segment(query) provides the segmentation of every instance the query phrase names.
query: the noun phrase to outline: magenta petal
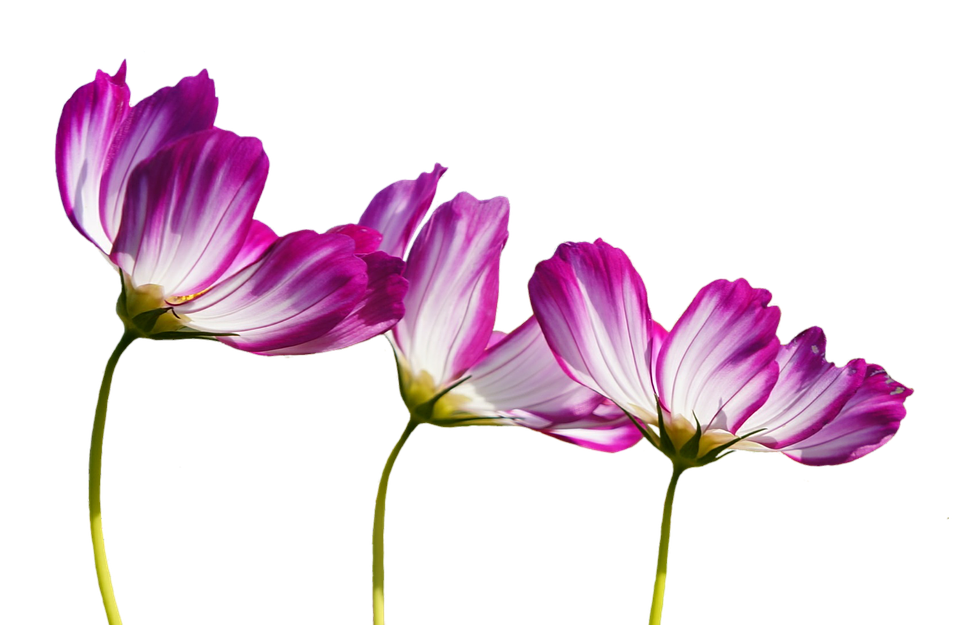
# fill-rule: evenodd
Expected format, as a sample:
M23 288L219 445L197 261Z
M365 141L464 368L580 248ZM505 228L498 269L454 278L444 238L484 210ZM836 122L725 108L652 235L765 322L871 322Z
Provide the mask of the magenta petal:
M122 222L110 258L131 277L134 285L155 284L162 286L167 300L198 293L209 287L230 267L246 241L254 210L266 180L268 160L256 138L243 138L223 130L213 129L189 136L166 147L137 167L131 175L124 206Z
M764 429L758 434L749 439L776 450L809 437L834 418L862 384L866 366L862 359L853 360L844 367L837 367L825 359L825 337L821 329L814 327L803 332L787 345L780 348L777 360L780 371L777 382L766 402L739 427L739 434Z
M695 416L705 428L721 429L733 432L766 401L777 379L778 367L775 360L780 347L776 334L780 313L778 308L767 306L772 296L765 290L752 288L744 279L733 282L718 280L702 288L662 344L657 363L657 384L664 407L674 415L681 415L692 423Z
M633 446L643 439L637 424L617 406L608 400L597 408L592 415L579 421L555 425L539 431L560 440L597 451L618 452Z
M317 353L347 347L366 340L390 329L401 319L404 313L403 299L407 289L407 282L402 276L404 264L400 259L381 252L361 256L367 267L367 282L366 291L348 315L327 333L311 341L283 349L264 352L268 354L298 354Z
M213 82L204 70L198 76L184 78L175 87L165 87L131 108L113 142L110 161L101 183L99 209L102 222L109 238L113 241L119 229L125 190L130 176L137 165L154 154L164 146L193 133L210 129L213 125L218 105Z
M786 455L799 462L810 465L833 465L852 461L873 451L887 442L898 430L900 422L906 414L904 402L913 392L890 377L880 365L869 364L866 368L866 375L861 386L841 410L837 417L812 436L783 450Z
M404 180L396 182L377 193L361 217L359 224L373 229L384 235L380 250L394 256L402 257L414 232L426 213L435 196L437 185L446 168L436 163L433 172L421 174L416 180Z
M506 242L509 205L504 197L481 202L464 192L435 211L419 234L409 255L405 275L409 282L409 290L405 299L406 315L394 328L394 336L414 375L421 371L428 371L438 385L443 386L455 380L481 356L492 332L497 302L500 253Z
M222 274L222 279L231 276L254 262L279 238L271 228L254 218L251 222L245 241L231 264Z
M243 350L261 353L281 353L319 338L333 330L356 306L367 286L366 264L353 253L353 241L344 235L300 231L281 237L253 264L214 286L204 294L175 307L175 312L193 329L211 332L237 334L220 338L224 343Z
M355 224L348 224L330 228L327 232L334 233L344 234L355 240L355 253L362 255L374 252L379 249L382 239L382 235L375 229Z
M125 61L113 77L99 70L94 81L79 88L63 107L56 139L56 165L60 194L69 219L79 231L105 253L109 253L112 241L101 224L99 208L100 182L110 154L110 146L121 126L128 109L130 93L125 81Z
M653 329L643 283L625 253L599 240L595 243L563 243L551 259L539 263L529 285L532 306L549 345L569 375L644 419L655 420L656 403L651 374Z

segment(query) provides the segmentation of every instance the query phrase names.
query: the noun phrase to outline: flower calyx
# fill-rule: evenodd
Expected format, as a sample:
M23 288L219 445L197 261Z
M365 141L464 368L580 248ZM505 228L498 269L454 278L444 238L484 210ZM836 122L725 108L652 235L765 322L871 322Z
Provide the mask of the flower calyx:
M202 339L214 340L219 336L231 336L231 334L206 332L189 328L186 324L186 319L178 315L172 307L163 298L162 289L159 285L151 284L135 287L130 284L128 277L121 270L121 293L117 301L116 310L127 331L137 337L158 340Z
M463 398L455 394L450 394L451 391L468 380L469 376L455 382L438 393L434 391L436 387L430 374L422 372L415 378L410 378L400 373L400 396L411 418L421 423L428 423L437 427L448 428L458 427L473 419L469 414L458 410L458 406L463 403ZM398 372L403 370L398 367Z
M627 414L640 430L643 436L656 448L669 458L681 470L710 464L734 452L731 447L735 444L764 430L762 428L708 447L705 451L701 450L701 444L704 440L704 434L699 421L694 414L696 428L692 435L680 445L676 444L671 437L670 432L665 425L662 407L658 399L657 404L657 411L659 436L648 427L644 427L634 415Z

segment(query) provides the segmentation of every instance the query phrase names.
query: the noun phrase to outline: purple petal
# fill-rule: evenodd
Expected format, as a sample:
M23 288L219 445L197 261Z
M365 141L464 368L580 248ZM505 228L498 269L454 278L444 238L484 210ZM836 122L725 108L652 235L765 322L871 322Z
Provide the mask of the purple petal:
M214 91L214 84L203 70L198 76L184 78L174 87L165 87L137 104L130 111L115 138L111 150L111 157L100 186L100 217L109 238L113 241L119 229L126 186L135 167L165 146L185 136L212 128L216 114L218 102Z
M619 407L608 400L597 408L593 415L580 421L557 425L540 431L557 439L590 449L608 452L618 452L633 446L643 438L636 423L623 413Z
M355 253L359 255L372 253L378 250L380 246L383 236L378 231L372 228L353 224L347 224L330 228L327 232L334 233L344 234L351 237L355 242Z
M256 262L197 297L175 307L175 312L192 328L208 332L233 333L239 336L221 337L222 342L242 350L260 353L300 353L292 348L318 339L334 329L356 306L367 287L366 264L353 253L354 245L350 238L342 235L300 231L279 238Z
M384 235L380 250L394 256L403 257L410 239L429 208L434 198L437 185L446 168L436 163L433 172L421 174L416 180L404 180L396 182L377 193L361 217L359 224L373 229Z
M733 282L718 280L701 289L663 343L657 362L657 385L664 407L674 415L681 415L692 423L695 416L706 429L721 429L733 432L766 401L777 379L778 367L775 360L780 347L776 334L780 313L777 307L767 307L771 297L769 291L752 288L744 279Z
M833 465L851 461L870 453L884 444L895 434L906 412L904 402L913 392L890 377L880 365L869 364L866 368L866 375L862 385L842 409L837 417L809 438L783 450L787 456L804 464L813 465Z
M266 352L271 355L276 354L298 354L317 353L347 347L366 340L390 329L401 319L404 313L403 299L407 290L407 282L402 276L404 264L400 259L381 252L361 256L367 267L367 280L366 291L350 313L327 333L311 341L285 349Z
M162 286L168 301L197 294L210 286L230 267L246 241L252 220L252 216L267 176L268 160L256 138L242 138L223 130L213 129L194 134L166 147L137 167L131 175L124 205L122 222L110 258L131 277L134 285L155 284Z
M456 392L473 398L470 404L461 407L464 411L480 415L515 416L517 422L524 424L527 416L535 416L536 430L553 424L576 422L590 415L602 400L601 396L574 381L563 372L549 348L535 319L531 317L525 323L501 340L484 354L480 361L465 372L469 379L458 387Z
M464 192L435 211L418 236L409 255L405 275L409 282L409 290L405 299L406 315L394 328L394 336L415 377L420 371L427 371L438 385L443 386L455 380L481 357L492 331L497 304L499 259L507 238L508 202L504 197L481 202Z
M862 359L853 360L844 367L837 367L825 359L825 337L821 329L814 327L803 332L787 345L781 347L776 360L780 370L778 380L766 402L739 427L738 433L746 433L763 428L763 432L750 437L750 441L775 449L781 448L809 437L835 418L863 382L866 365Z
M250 228L243 244L230 266L223 273L221 277L225 278L233 275L254 262L279 238L272 229L257 220L251 220Z
M547 341L556 356L571 377L612 400L641 418L656 421L656 403L651 374L653 329L643 283L625 253L599 240L595 243L563 243L552 258L539 264L529 284L532 305Z
M127 113L130 93L125 81L126 64L125 60L113 77L99 70L94 81L79 88L63 107L56 139L56 167L60 193L68 218L82 234L107 254L110 250L112 239L105 231L100 219L99 206L100 183L110 152L110 146Z

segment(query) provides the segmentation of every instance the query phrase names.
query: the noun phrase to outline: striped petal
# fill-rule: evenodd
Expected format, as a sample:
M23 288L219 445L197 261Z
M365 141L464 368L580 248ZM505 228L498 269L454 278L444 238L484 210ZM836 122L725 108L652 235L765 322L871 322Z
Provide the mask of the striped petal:
M415 180L405 180L396 182L377 193L361 217L359 224L378 231L384 236L379 249L393 256L403 257L409 242L433 201L438 183L446 169L437 163L432 172L422 174Z
M254 210L266 180L269 161L256 138L243 138L223 130L214 129L192 135L166 147L137 167L131 175L124 205L122 221L110 259L132 277L133 285L160 284L168 301L192 296L208 288L229 269L247 240Z
M105 253L109 253L113 239L105 231L100 219L100 184L103 173L108 164L110 147L128 112L130 93L125 81L126 66L125 61L113 77L99 70L94 81L79 88L64 106L57 133L55 154L57 174L61 197L68 217L78 230Z
M866 366L866 373L863 383L835 418L812 436L783 450L786 455L799 462L809 465L831 465L845 463L861 457L884 445L896 432L905 414L904 401L914 392L889 376L883 368L878 365L871 364Z
M243 244L230 266L223 273L223 278L231 276L253 263L279 238L272 229L257 220L251 220L250 228Z
M638 443L643 438L638 425L611 401L605 400L589 417L575 421L549 424L544 428L535 428L550 436L579 446L598 451L613 452L622 451ZM533 424L523 423L533 428Z
M174 310L190 328L208 332L237 334L221 338L222 342L242 350L260 353L302 353L297 347L328 334L355 309L367 287L367 266L354 252L353 240L343 235L300 231L281 237L254 263L195 298L176 306Z
M163 147L181 138L196 132L210 129L213 125L217 110L218 101L215 95L213 82L204 70L199 75L182 79L176 86L163 88L137 104L130 110L113 142L110 161L100 185L99 204L100 216L108 238L113 241L119 229L126 186L135 167Z
M695 416L706 429L719 429L733 432L766 401L778 378L778 366L775 360L780 347L776 332L780 314L778 308L767 306L772 296L767 290L753 288L743 279L732 282L718 280L703 288L668 335L659 352L656 371L658 389L664 406L674 417L681 415L692 423Z
M763 429L759 434L750 437L750 441L775 449L779 449L807 438L834 419L863 382L866 364L862 359L853 360L844 367L837 367L825 359L825 337L822 329L814 327L804 331L787 345L781 347L776 360L780 370L778 380L766 402L739 427L742 433Z
M535 318L531 317L515 331L496 341L479 362L464 373L468 378L451 393L457 414L465 416L500 419L538 431L558 439L591 449L612 452L628 448L641 439L641 434L631 419L617 406L591 390L575 382L563 372L546 342Z
M407 290L407 282L402 276L404 264L400 259L381 252L360 256L366 264L367 281L366 290L351 312L327 333L311 341L284 349L264 352L270 354L300 354L317 353L347 347L383 333L395 325L404 315L403 299Z
M656 422L656 401L652 382L653 330L644 284L625 253L599 240L595 243L564 243L552 258L538 265L529 286L533 309L549 345L567 373L577 381L605 396L646 421Z
M563 372L549 348L535 318L531 317L525 323L501 340L484 354L480 361L466 372L469 379L457 387L456 393L470 397L471 401L460 408L475 415L513 417L518 423L527 425L527 417L539 417L530 420L536 425L535 429L544 429L552 424L576 422L590 416L602 400L601 396L574 381Z
M503 197L481 202L464 192L435 211L418 236L409 255L405 275L409 282L409 290L405 300L406 314L394 329L394 337L414 376L425 370L441 388L457 379L481 357L492 332L497 303L500 253L507 240L508 201Z

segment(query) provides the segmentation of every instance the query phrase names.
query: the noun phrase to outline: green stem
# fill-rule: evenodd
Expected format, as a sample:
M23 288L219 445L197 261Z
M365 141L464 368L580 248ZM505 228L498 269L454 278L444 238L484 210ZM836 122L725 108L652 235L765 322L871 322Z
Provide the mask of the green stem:
M91 531L97 577L109 625L121 625L121 618L117 607L106 557L104 545L101 519L100 490L103 440L109 394L114 370L123 352L137 337L135 333L125 332L106 365L97 404L91 442L89 468L89 500Z
M393 449L384 467L380 483L376 502L373 535L373 603L374 625L384 625L384 545L383 541L384 531L385 506L388 482L392 468L401 449L410 435L419 423L411 419L403 433Z
M660 625L666 579L668 551L673 500L678 480L685 467L675 464L673 472L665 498L661 528L661 537L658 556L657 570L649 621L650 625Z

